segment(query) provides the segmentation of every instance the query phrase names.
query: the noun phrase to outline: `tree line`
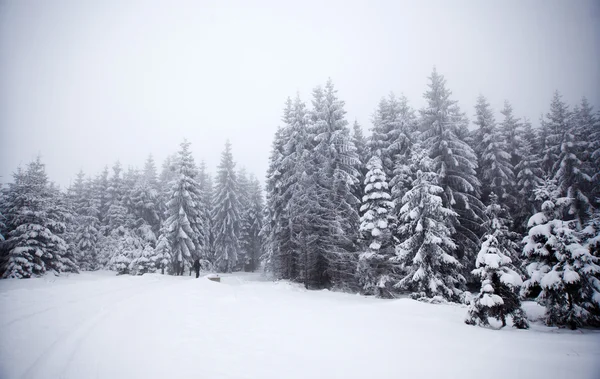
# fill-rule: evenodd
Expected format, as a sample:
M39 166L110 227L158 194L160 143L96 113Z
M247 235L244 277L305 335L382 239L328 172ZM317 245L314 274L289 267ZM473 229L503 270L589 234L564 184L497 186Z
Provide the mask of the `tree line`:
M307 288L329 288L388 298L406 295L429 302L462 302L470 305L466 323L486 325L490 316L505 324L508 315L517 327L528 327L520 302L524 297L533 298L546 307L546 324L573 327L600 324L600 116L585 99L573 107L568 106L557 91L538 128L515 115L509 101L504 104L499 122L485 97L479 96L475 107L473 127L447 87L445 78L434 69L424 96L427 105L416 111L405 97L392 94L382 99L374 111L370 137L356 121L349 127L344 104L331 81L313 90L310 107L298 96L285 102L281 124L274 136L266 178L264 200L259 180L237 169L228 142L213 181L204 164L196 165L188 142L182 143L178 153L166 159L159 175L151 156L142 170L123 170L119 163L92 178L81 173L65 193L49 182L39 158L14 174L13 182L4 187L1 194L2 277L27 278L51 271L58 272L109 268L123 275L156 272L180 275L197 259L205 270L230 271L263 269L275 278L300 282Z
M148 157L142 170L131 168L124 172L120 163L116 161L110 173L108 167L92 179L80 171L73 183L64 193L48 180L44 165L39 157L24 168L20 168L14 173L13 182L3 188L0 211L2 216L1 232L2 278L28 278L50 272L77 272L81 270L111 269L120 274L138 275L154 272L180 275L190 268L195 260L199 260L203 269L230 272L234 270L254 271L258 267L262 243L259 234L262 224L264 202L260 182L252 175L248 175L244 169L236 170L230 143L226 144L214 182L203 163L197 166L191 153L189 142L183 141L178 153L166 158L159 175L152 156Z
M298 96L285 102L281 126L274 138L266 182L265 265L277 278L301 282L308 288L332 288L389 298L407 294L416 299L437 302L463 302L471 305L466 323L486 325L490 316L505 323L509 314L517 327L528 327L519 301L524 297L534 298L547 308L546 323L567 326L597 325L600 320L599 241L600 213L600 118L585 98L571 109L557 91L538 129L526 119L517 119L509 102L505 102L499 122L486 98L480 95L475 106L474 129L447 87L445 78L434 69L424 95L427 105L417 112L409 105L407 97L390 95L379 102L372 119L371 137L366 138L357 121L350 130L343 105L331 81L312 90L311 108Z

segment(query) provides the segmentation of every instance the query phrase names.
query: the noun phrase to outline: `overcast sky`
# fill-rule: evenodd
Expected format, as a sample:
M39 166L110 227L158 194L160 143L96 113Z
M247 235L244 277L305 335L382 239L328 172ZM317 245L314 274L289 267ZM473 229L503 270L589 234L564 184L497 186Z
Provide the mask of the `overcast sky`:
M505 98L511 101L518 116L527 116L537 125L540 114L546 112L554 89L559 89L570 104L585 96L597 107L600 103L600 1L591 1L287 1L103 1L2 0L0 4L0 181L10 181L16 168L41 155L51 179L66 187L80 169L95 176L103 167L119 159L124 166L142 166L148 154L153 153L159 167L165 157L177 150L184 137L191 141L196 162L204 159L214 172L226 139L231 139L235 160L262 179L266 170L272 137L280 121L284 100L298 91L309 102L311 89L331 77L345 102L350 123L356 118L367 131L371 127L370 118L380 98L392 91L405 94L416 109L422 106L428 76L434 65L445 75L449 88L472 120L475 98L482 92L498 112Z

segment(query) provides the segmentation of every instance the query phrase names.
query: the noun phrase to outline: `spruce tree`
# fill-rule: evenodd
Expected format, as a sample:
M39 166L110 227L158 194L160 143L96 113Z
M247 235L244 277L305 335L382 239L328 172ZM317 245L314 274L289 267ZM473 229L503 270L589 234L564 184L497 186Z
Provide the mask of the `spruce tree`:
M519 119L514 116L512 105L507 101L505 99L503 108L500 112L503 117L500 127L506 148L506 152L510 154L510 163L512 167L516 167L523 157L522 154L523 132L523 126Z
M293 103L288 99L283 118L287 125L284 131L284 140L283 153L278 170L283 173L279 183L281 194L280 213L280 224L276 230L277 235L275 256L274 257L277 276L284 279L304 281L307 286L308 278L304 265L308 260L299 246L301 238L303 245L306 241L304 237L300 237L299 232L309 233L312 225L306 224L312 216L304 216L308 212L315 213L318 202L316 198L306 199L309 189L316 191L311 195L315 196L319 193L316 189L314 155L314 134L310 127L305 103L297 95ZM311 257L311 262L323 262L322 257ZM310 203L305 202L310 199Z
M142 275L146 273L152 273L156 271L156 267L155 264L157 260L157 253L153 247L149 244L145 244L142 249L136 249L133 254L133 256L129 265L129 271L134 275Z
M151 154L145 162L144 170L138 178L130 194L131 208L135 217L150 226L152 233L157 233L161 222L161 214L163 211L161 202L155 164Z
M269 159L269 164L266 177L266 200L264 225L261 233L265 241L265 251L261 259L265 265L265 269L271 272L278 278L282 276L284 271L282 266L283 260L279 259L282 256L280 247L284 245L289 229L286 227L287 223L287 213L284 208L285 202L285 189L283 186L283 178L286 177L283 165L283 161L285 154L284 128L278 128L275 134Z
M360 229L363 239L368 247L367 251L360 253L357 272L359 283L364 294L387 298L392 297L393 271L390 259L394 254L393 236L391 230L394 223L393 211L394 207L389 190L386 176L379 155L374 155L367 164L368 171L364 183L364 194L361 209L361 222Z
M93 185L92 181L84 182L84 173L80 170L72 189L72 201L74 209L74 243L77 253L77 264L81 270L95 270L99 268L98 255L98 242L100 235L100 222L98 218L99 212L93 200Z
M482 194L481 198L484 203L488 203L488 197L491 192L495 193L499 198L499 200L508 206L513 207L516 201L509 190L515 186L513 167L511 163L511 156L507 151L505 137L497 126L490 106L485 97L479 96L475 107L476 111L476 119L475 123L479 128L476 132L476 151L479 163L478 168L478 177L481 178L482 186Z
M546 307L545 321L547 325L566 326L572 329L583 326L597 324L599 320L600 298L600 282L597 277L600 273L598 258L593 256L588 248L582 246L581 233L576 230L574 221L565 221L560 218L564 211L562 207L569 201L559 197L559 190L553 180L548 180L536 189L536 198L542 202L541 211L530 217L528 235L523 239L524 245L523 254L526 260L529 279L524 282L524 294L530 293L536 288L540 290L537 301Z
M549 111L546 116L546 118L541 120L542 127L540 131L540 137L541 149L544 153L541 164L545 175L549 177L553 177L555 172L556 162L558 161L564 134L570 128L570 120L572 116L571 112L558 91L556 91L553 96Z
M354 187L353 193L356 198L360 200L364 195L362 182L363 184L365 177L368 170L366 166L370 157L370 155L367 144L367 140L364 136L362 128L356 120L353 125L352 141L353 141L359 161L358 169L358 175L357 179L359 184Z
M263 228L264 200L260 183L255 177L251 175L249 181L249 207L246 216L246 221L248 225L247 234L247 261L246 270L253 272L258 268L260 258L262 254L264 242L261 232Z
M206 168L205 162L203 160L199 166L198 177L198 184L200 185L201 199L200 213L204 230L203 234L204 240L202 245L205 251L203 255L206 261L200 262L207 266L212 266L214 263L214 241L212 213L213 209L212 199L213 197L213 185L211 177Z
M94 178L93 187L93 196L92 194L93 205L98 211L98 218L102 225L106 224L105 220L108 208L108 191L109 183L108 179L109 175L108 166L105 166L101 173Z
M313 92L313 109L310 114L316 144L314 152L316 156L314 163L318 168L318 172L315 177L321 178L318 183L325 195L321 200L321 206L329 209L330 216L340 228L331 228L323 238L329 238L332 249L328 250L326 258L328 275L333 286L344 287L354 278L354 270L356 266L355 254L356 248L354 244L357 239L360 221L358 211L360 200L354 196L354 190L358 185L360 160L350 134L348 123L345 118L344 102L338 98L337 91L330 79L322 90L319 86Z
M452 238L453 232L452 226L459 215L451 209L445 207L442 198L444 190L439 184L440 178L439 174L431 169L435 167L434 162L424 153L416 152L413 157L413 164L418 168L411 189L401 198L402 206L400 210L398 234L401 242L396 249L397 255L396 259L400 264L403 274L395 286L400 290L410 292L411 297L418 299L443 299L457 302L461 294L465 279L460 272L461 264L455 257L454 251L457 247Z
M516 192L519 206L515 212L514 219L515 231L521 233L525 233L528 219L532 214L536 213L534 189L542 182L543 171L540 167L541 160L534 150L533 141L534 143L533 135L530 124L524 123L524 132L520 150L521 160L515 168L516 176Z
M398 98L392 93L386 98L381 99L373 118L372 136L368 144L372 155L379 151L382 161L383 168L386 175L389 179L392 179L397 160L405 159L409 157L411 147L414 142L413 135L417 128L416 118L413 110L408 104L408 100L403 95Z
M14 182L10 184L7 193L5 207L9 216L7 220L7 226L10 231L5 242L8 251L3 272L3 278L28 278L44 274L49 271L57 273L78 270L68 249L68 245L65 240L66 224L69 220L70 215L59 191L48 183L45 167L39 156L34 161L29 164L25 172L19 170L14 176Z
M463 118L458 109L455 101L450 99L451 92L446 89L444 77L434 70L430 78L429 90L424 94L428 104L421 112L421 126L424 136L424 147L432 161L432 171L437 174L437 185L442 188L444 192L438 194L442 200L442 207L455 212L458 216L447 221L449 229L453 231L452 238L459 247L452 252L458 259L463 261L466 268L470 268L475 260L481 222L484 218L483 205L479 199L480 183L476 176L477 158L471 147L465 142L457 137L456 133L462 123Z
M476 268L472 274L481 279L481 287L478 295L472 299L465 322L472 325L489 325L488 317L492 317L502 321L502 326L506 326L506 315L512 315L514 326L520 329L527 328L528 324L519 299L519 291L523 281L513 264L517 256L516 247L508 228L508 222L503 215L508 213L498 202L497 197L493 192L490 196L490 204L486 210L489 221L487 225L487 232L484 236L482 244L476 260Z
M163 225L160 230L155 250L154 261L153 260L154 266L157 270L160 270L161 274L165 274L165 269L168 271L170 268L172 260L171 248L170 243L168 238L169 232L167 228Z
M171 183L171 190L167 204L167 215L166 226L169 233L168 237L171 247L171 253L173 269L173 273L177 275L182 273L184 266L191 264L193 260L202 258L204 237L202 236L203 228L200 208L201 200L200 186L196 180L197 172L190 149L190 143L184 140L179 151L176 164L174 165L175 173L174 178Z
M566 209L568 213L568 219L574 219L579 230L582 226L589 217L591 209L590 201L584 192L591 182L591 178L586 172L585 163L582 156L586 151L587 142L578 140L577 137L577 128L572 119L569 119L569 124L560 129L560 140L560 150L553 167L554 179L556 182L560 195L570 199L568 208Z
M586 137L589 141L588 149L589 153L589 174L592 179L590 196L596 209L600 207L600 112L598 112L590 121L591 126L589 132L585 131Z
M248 176L244 167L237 171L237 178L240 208L239 209L240 216L239 225L239 244L240 248L236 270L244 271L249 264L250 236L250 222L249 218L250 204L250 185Z
M221 272L232 272L235 268L238 262L238 256L240 252L239 240L240 234L240 204L239 199L240 195L235 168L235 164L231 150L231 144L227 141L218 167L215 186L213 218L214 222L216 265Z

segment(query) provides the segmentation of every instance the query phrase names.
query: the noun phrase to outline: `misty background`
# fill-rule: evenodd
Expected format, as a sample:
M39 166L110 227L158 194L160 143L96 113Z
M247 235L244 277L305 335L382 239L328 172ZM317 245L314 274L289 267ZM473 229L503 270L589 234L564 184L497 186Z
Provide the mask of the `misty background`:
M331 77L346 105L348 122L357 119L366 131L371 127L370 117L380 98L392 91L405 94L415 109L425 104L422 98L433 65L443 74L461 107L472 120L476 96L484 93L498 114L505 99L512 101L516 117L529 117L536 127L540 115L547 112L554 90L560 90L566 103L576 104L584 94L596 108L600 103L600 1L303 1L299 2L253 1L82 1L0 0L0 182L10 181L16 168L41 155L50 178L65 188L80 169L92 176L118 159L124 167L141 166L151 152L159 166L166 156L177 151L182 138L190 140L196 161L205 160L210 170L214 172L226 139L230 139L236 162L263 180L273 135L280 122L284 100L298 92L307 101L311 90Z

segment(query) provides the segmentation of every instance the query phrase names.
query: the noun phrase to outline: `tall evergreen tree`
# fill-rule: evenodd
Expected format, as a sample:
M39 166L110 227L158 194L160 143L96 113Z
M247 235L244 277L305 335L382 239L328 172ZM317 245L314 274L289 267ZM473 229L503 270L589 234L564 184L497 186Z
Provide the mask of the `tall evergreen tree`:
M520 149L521 161L515 166L516 178L516 192L519 206L514 214L514 221L515 231L522 234L526 231L526 227L529 217L536 212L534 189L542 182L543 171L540 167L540 159L538 154L534 151L535 135L529 123L525 121L524 126L523 137Z
M586 220L591 216L591 206L590 201L584 192L584 190L592 180L585 172L584 163L578 156L578 142L572 129L566 128L563 133L560 153L553 169L556 182L561 195L569 198L569 206L566 210L569 216L568 217L576 220L577 228L581 229Z
M600 272L598 261L581 243L581 233L576 230L573 221L565 221L560 218L565 212L561 209L565 203L565 199L559 197L560 191L553 181L548 180L536 189L536 198L542 202L541 211L530 217L528 235L523 239L524 245L523 254L526 260L529 279L524 282L524 293L529 293L536 288L540 289L537 301L546 307L545 321L547 325L567 326L573 329L582 326L596 324L600 321L600 281L597 276Z
M362 128L356 120L353 125L352 141L353 141L359 161L358 170L358 178L359 185L354 186L354 196L360 200L364 196L363 190L363 186L361 185L364 181L366 174L368 170L366 166L370 157L370 155L367 144L367 140L364 136Z
M522 150L523 136L523 128L519 118L514 117L513 108L509 101L505 100L503 108L500 112L503 117L501 124L501 131L505 144L507 153L510 153L510 163L512 167L516 167L523 157L521 154Z
M486 210L489 221L487 227L487 232L484 236L481 248L476 261L476 267L472 274L481 279L481 287L479 293L471 302L465 323L473 325L489 325L488 317L492 317L502 321L502 326L506 326L506 315L512 315L514 326L520 329L527 328L528 324L519 299L519 291L522 284L522 279L512 263L517 258L516 245L511 237L505 217L506 211L498 201L497 197L493 192L490 196L490 204Z
M249 225L247 232L248 243L247 244L247 259L246 270L251 272L256 270L259 266L259 262L263 251L264 241L261 231L263 229L264 201L260 182L251 174L249 181L249 208L246 217L247 224Z
M249 263L250 237L250 222L249 218L250 206L250 183L245 168L241 168L237 173L237 178L239 198L239 205L240 203L239 212L240 216L239 225L239 242L240 248L236 270L244 270Z
M405 96L396 97L392 92L388 98L382 98L373 118L372 135L369 144L372 156L376 151L380 151L384 172L388 178L393 178L393 172L395 168L397 160L409 157L410 148L413 142L412 134L417 129L416 117Z
M313 109L311 113L312 125L315 135L315 152L316 158L314 164L318 166L318 184L326 196L322 200L322 206L329 209L331 216L340 227L331 229L324 237L332 239L331 244L333 248L326 255L328 275L334 286L342 286L354 277L354 269L356 265L354 244L358 236L359 222L358 206L361 201L354 196L354 189L360 185L358 181L360 160L350 134L348 123L345 118L344 102L338 98L337 91L330 79L322 90L319 86L313 92Z
M567 105L562 99L562 97L557 90L553 96L549 111L546 116L546 118L541 120L540 142L544 153L541 164L545 175L549 177L553 177L555 172L555 166L560 154L563 136L570 126L571 113Z
M594 151L599 148L600 143L599 139L600 121L594 113L593 108L584 96L581 101L573 111L574 137L577 142L576 154L582 162L582 170L591 179L587 183L583 181L582 191L589 200L592 206L598 207L600 200L596 198L600 192L594 178L600 170L600 159L594 157Z
M392 297L393 270L390 259L394 254L393 238L391 228L395 224L393 214L394 205L391 198L387 180L380 157L376 153L369 161L367 165L368 169L364 183L364 191L363 204L360 209L362 213L360 230L362 234L362 238L368 247L367 251L360 253L357 273L360 286L365 294L381 297Z
M105 166L101 173L94 179L93 186L93 190L92 199L94 203L93 206L99 211L98 218L102 225L106 225L106 216L108 208L108 199L109 175L108 166Z
M190 149L190 143L185 139L178 153L177 161L174 167L176 174L171 184L171 190L167 206L167 218L166 223L171 250L173 273L181 274L184 266L191 264L194 259L201 259L203 250L202 244L204 240L202 220L200 213L201 196L200 187L196 180L197 170Z
M93 199L93 185L92 181L84 182L84 174L81 170L78 174L72 190L72 196L74 211L74 226L75 230L74 235L74 243L77 254L77 261L78 265L81 270L94 270L99 268L98 255L98 242L100 235L100 222L98 218L99 212Z
M412 297L418 299L439 297L453 301L458 300L462 292L461 288L464 284L465 278L460 274L461 264L455 257L454 251L457 247L452 238L453 232L452 228L453 222L459 216L452 209L445 207L442 198L445 190L437 183L441 180L439 174L431 169L435 166L433 161L424 154L414 153L413 162L419 169L416 173L416 177L412 184L412 188L403 196L399 219L399 234L401 242L397 247L397 259L403 271L403 275L395 286L401 290L410 292Z
M221 157L221 161L218 167L215 188L213 217L214 223L216 258L217 267L224 272L232 272L237 264L238 256L240 252L239 240L240 234L240 204L239 199L240 195L235 168L235 164L231 150L231 145L228 140L225 145L225 149Z
M3 278L28 278L52 271L56 273L67 271L78 271L69 253L67 244L64 238L66 223L70 216L61 198L62 194L48 183L45 167L38 156L34 161L29 164L25 172L19 170L14 176L14 183L10 184L7 193L5 206L8 214L7 224L9 231L6 243L8 253L3 272Z
M163 225L160 230L155 250L154 265L158 271L160 269L161 274L165 274L165 268L167 271L170 269L172 260L172 253L171 246L168 237L170 233L169 232L165 225Z
M130 193L131 205L132 211L136 218L140 219L145 223L150 226L153 234L157 233L161 222L161 214L164 210L161 203L155 164L151 154L145 162L144 170L139 177Z
M428 156L432 159L432 171L437 174L437 185L444 190L439 195L442 199L442 206L456 213L458 217L448 220L450 230L454 231L452 238L458 246L454 253L458 259L462 259L466 268L472 267L477 247L481 221L485 216L483 210L483 205L479 199L480 181L475 177L477 166L477 158L471 147L456 135L457 125L463 118L457 108L456 102L450 99L451 92L445 88L445 78L434 70L430 78L429 90L424 94L428 104L421 112L421 120L424 137L424 145L428 152Z
M482 182L482 201L487 204L489 195L492 192L498 196L500 201L504 203L508 206L513 207L516 202L510 191L515 185L513 167L510 161L512 156L507 152L507 147L505 142L505 138L501 131L497 126L490 106L485 97L479 96L475 107L476 111L476 119L475 123L479 128L476 132L476 152L479 159L478 176Z
M314 134L310 127L305 103L297 96L293 103L288 98L283 119L288 126L283 130L285 136L281 161L278 170L283 174L278 185L281 191L280 200L280 223L276 230L277 236L274 254L275 271L277 276L283 279L300 280L308 284L308 277L303 265L308 261L300 250L299 245L299 231L308 233L312 226L308 224L310 217L306 213L316 211L306 207L318 204L315 198L307 199L308 189L315 190L314 197L318 194L315 187L318 182L314 180ZM311 260L315 262L323 262L322 256ZM306 204L306 200L310 200L311 204Z
M290 120L290 116L292 106L290 97L288 98L284 110L284 115L282 119L286 125L284 128L279 127L276 132L273 140L266 177L266 189L265 223L261 232L265 241L265 251L261 259L264 262L265 270L272 272L276 278L282 277L284 272L283 265L284 261L281 247L284 245L289 233L287 213L285 210L285 199L286 189L284 186L284 180L287 176L283 165L287 135L286 131L289 130Z
M201 197L201 204L200 208L202 221L202 225L204 226L204 230L203 234L204 238L203 246L205 251L204 255L208 261L205 264L209 263L214 264L214 231L212 215L213 207L212 201L213 195L213 185L211 177L206 168L205 162L203 160L199 167L198 185L200 185Z

